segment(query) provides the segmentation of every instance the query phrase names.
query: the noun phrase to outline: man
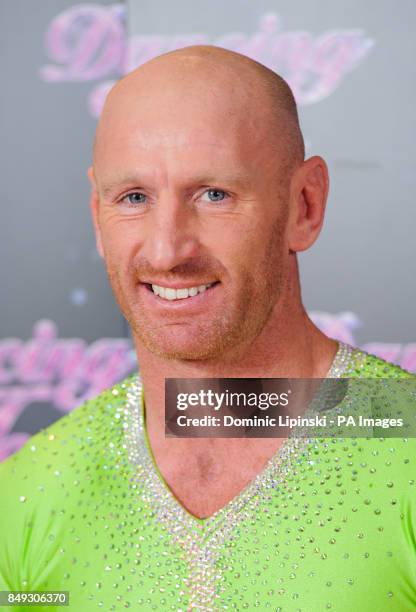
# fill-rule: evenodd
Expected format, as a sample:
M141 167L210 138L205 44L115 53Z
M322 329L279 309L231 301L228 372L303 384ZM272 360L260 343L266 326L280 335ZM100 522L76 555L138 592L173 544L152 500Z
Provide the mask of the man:
M109 95L98 126L90 178L92 186L91 206L99 251L105 261L115 296L131 327L140 367L140 377L132 377L87 403L36 436L2 467L3 488L0 569L3 590L69 590L71 609L215 610L240 609L303 610L413 610L416 604L414 439L201 439L165 437L165 378L244 378L407 377L401 369L328 338L313 325L302 306L296 253L311 247L321 230L328 190L328 172L324 160L317 156L306 160L294 99L287 84L270 70L236 53L209 46L196 46L169 53L147 63L120 81Z

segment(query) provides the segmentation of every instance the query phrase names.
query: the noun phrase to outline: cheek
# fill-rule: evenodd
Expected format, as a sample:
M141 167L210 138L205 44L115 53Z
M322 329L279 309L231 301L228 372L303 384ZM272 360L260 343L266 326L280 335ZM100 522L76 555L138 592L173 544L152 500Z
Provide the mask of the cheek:
M204 241L213 253L218 255L219 259L223 258L232 266L233 263L244 262L261 250L262 243L264 245L263 229L255 219L247 218L237 218L224 218L220 224L216 224L214 231L210 232L209 245L207 241L207 233L204 234Z
M140 238L136 224L126 219L122 219L115 217L109 217L103 221L101 233L105 255L107 260L113 262L127 262L140 247Z
M275 288L281 285L286 274L289 252L287 244L287 218L281 216L270 221L268 225L260 224L248 235L247 240L245 254L245 261L248 266L247 273L253 280L253 285L266 291L271 291L274 293Z
M224 264L237 274L243 270L247 276L256 275L261 272L268 263L268 258L272 256L275 260L275 256L276 251L281 252L282 238L275 230L271 231L271 227L262 220L254 220L250 223L245 224L245 227L233 227L231 231L225 236L221 235L222 247L222 251L224 258Z

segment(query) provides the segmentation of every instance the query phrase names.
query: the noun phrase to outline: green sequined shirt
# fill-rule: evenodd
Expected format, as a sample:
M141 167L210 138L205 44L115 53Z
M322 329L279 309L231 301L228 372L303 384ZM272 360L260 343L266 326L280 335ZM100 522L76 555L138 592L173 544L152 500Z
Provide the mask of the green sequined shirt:
M0 465L1 498L0 549L0 590L69 591L69 609L79 612L98 610L241 610L369 612L406 611L416 610L416 439L410 438L288 439L251 483L227 505L205 520L191 516L173 495L157 469L147 440L144 412L140 409L141 387L138 376L132 376L79 407L49 427L31 438L19 452ZM342 343L327 377L409 377L408 372ZM68 609L50 606L47 610Z

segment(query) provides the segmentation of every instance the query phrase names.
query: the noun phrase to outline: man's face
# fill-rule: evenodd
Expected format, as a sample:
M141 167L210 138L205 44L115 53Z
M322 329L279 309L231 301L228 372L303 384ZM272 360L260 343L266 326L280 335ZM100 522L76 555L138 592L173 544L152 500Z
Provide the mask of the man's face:
M146 96L128 96L107 116L97 149L94 169L98 198L95 211L101 244L111 284L117 300L132 329L135 339L160 356L177 359L214 359L228 350L250 344L261 332L284 291L288 264L287 229L289 188L287 177L282 176L281 161L267 141L267 131L257 125L257 115L250 110L245 111L202 83L197 96L182 94L180 103L174 94L156 87Z

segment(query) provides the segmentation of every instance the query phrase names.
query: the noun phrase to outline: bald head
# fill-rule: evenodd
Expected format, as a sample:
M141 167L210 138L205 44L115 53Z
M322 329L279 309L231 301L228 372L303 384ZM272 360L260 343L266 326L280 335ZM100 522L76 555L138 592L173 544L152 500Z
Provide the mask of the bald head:
M94 168L89 171L92 187L91 204L99 252L104 258L115 295L141 346L164 358L184 360L216 359L228 352L248 349L269 322L287 307L292 315L301 302L295 252L308 248L318 235L322 223L328 183L325 162L316 155L306 161L294 97L284 80L257 62L236 53L211 46L195 46L171 52L147 62L121 80L109 94L100 119L94 151Z
M230 125L244 123L246 132L262 146L278 152L282 165L287 172L303 161L305 153L295 100L287 83L278 75L263 65L241 54L214 46L197 45L176 50L157 57L142 65L119 81L109 93L100 118L94 146L94 165L110 125L120 120L123 113L126 121L141 104L163 113L163 100L168 101L170 111L175 105L179 109L190 102L202 111L209 97L214 103L217 113L221 113Z

